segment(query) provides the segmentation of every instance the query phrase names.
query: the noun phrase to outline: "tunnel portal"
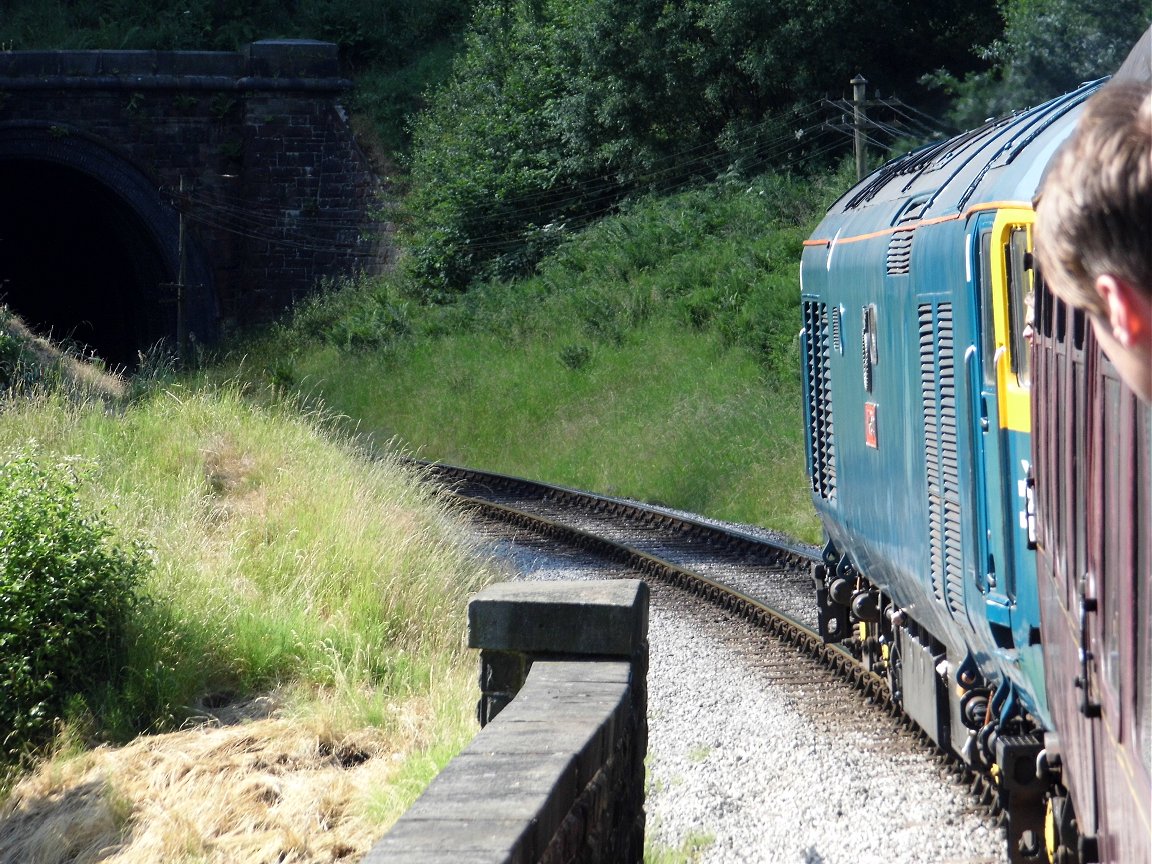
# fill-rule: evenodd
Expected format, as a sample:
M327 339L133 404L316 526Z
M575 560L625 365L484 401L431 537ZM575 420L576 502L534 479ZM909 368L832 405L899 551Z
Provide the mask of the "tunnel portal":
M337 45L309 40L261 40L237 52L171 51L0 51L0 297L36 329L90 348L112 366L132 367L156 342L179 342L178 330L198 345L209 345L220 336L269 323L329 281L382 272L390 257L392 225L385 218L384 189L355 138L341 101L353 86L340 72ZM185 228L185 287L178 302L180 222Z
M32 330L85 353L94 353L112 368L135 368L141 352L162 341L172 341L176 333L175 291L168 300L162 287L177 280L172 265L176 251L161 249L162 240L123 196L93 176L66 164L31 158L0 159L0 301L21 317ZM170 236L167 241L175 246L178 236Z

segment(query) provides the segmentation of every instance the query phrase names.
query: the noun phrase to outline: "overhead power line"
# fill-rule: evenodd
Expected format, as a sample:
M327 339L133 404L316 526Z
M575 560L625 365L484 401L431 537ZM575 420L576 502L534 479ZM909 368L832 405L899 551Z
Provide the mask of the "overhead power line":
M616 211L621 193L629 190L674 193L689 187L727 163L752 176L767 166L789 167L804 159L821 158L844 147L844 137L857 133L852 121L854 106L851 101L823 99L770 115L739 131L743 144L722 148L714 142L697 144L657 158L629 174L608 170L551 188L535 189L492 202L508 213L508 220L516 223L503 230L467 238L467 248L475 253L497 253L522 244L526 227L576 218L582 225ZM189 221L242 238L308 252L363 248L362 237L376 227L375 221L322 212L310 213L269 204L232 201L196 188L181 191L178 202ZM928 140L951 135L944 123L897 99L868 100L868 120L862 133L868 145L883 150L899 139ZM355 241L333 239L339 235L357 237Z

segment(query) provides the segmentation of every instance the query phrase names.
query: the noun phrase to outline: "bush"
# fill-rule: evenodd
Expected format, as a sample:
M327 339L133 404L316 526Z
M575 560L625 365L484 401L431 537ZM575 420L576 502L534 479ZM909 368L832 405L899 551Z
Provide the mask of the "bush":
M151 564L140 547L116 545L109 526L98 516L87 511L78 497L78 477L68 462L46 464L27 451L15 454L0 466L0 722L2 754L10 760L47 741L57 720L116 681L122 666L125 630L135 604L135 589Z
M1075 89L1080 83L1113 74L1148 26L1148 0L1002 0L1000 9L1004 22L1003 35L975 50L993 65L990 69L958 77L943 70L925 77L927 82L943 89L954 98L951 121L960 128L972 128L989 118L1026 108Z
M724 176L752 177L770 168L823 168L831 152L847 147L847 138L831 139L820 99L844 90L857 72L866 73L874 92L914 89L917 75L941 66L958 74L978 65L968 46L999 34L996 0L949 0L928 4L911 0L881 0L861 16L858 4L841 0L813 5L776 0L638 0L629 4L606 0L480 0L450 75L412 122L411 193L402 226L411 251L404 264L412 276L439 292L468 291L475 281L529 275L566 234L591 223L639 195L677 191Z

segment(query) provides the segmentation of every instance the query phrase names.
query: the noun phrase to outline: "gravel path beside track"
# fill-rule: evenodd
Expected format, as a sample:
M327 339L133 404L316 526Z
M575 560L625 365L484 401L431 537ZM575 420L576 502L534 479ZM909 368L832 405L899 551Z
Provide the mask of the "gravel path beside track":
M649 736L647 809L649 845L677 849L698 842L701 863L770 862L793 864L995 864L1007 861L1002 833L912 735L845 686L828 680L816 666L798 681L786 671L806 659L779 656L717 609L700 610L696 601L654 584L650 621ZM554 554L545 544L498 541L492 549L507 565L510 578L545 579L604 578L605 570L581 557Z
M779 680L768 650L733 638L720 613L708 618L684 611L684 604L664 590L654 592L650 631L648 837L660 845L679 848L688 837L713 836L701 862L788 862L792 864L882 864L1005 862L1003 835L989 818L977 811L967 794L895 720L875 709L841 683L828 681L814 668L808 685Z

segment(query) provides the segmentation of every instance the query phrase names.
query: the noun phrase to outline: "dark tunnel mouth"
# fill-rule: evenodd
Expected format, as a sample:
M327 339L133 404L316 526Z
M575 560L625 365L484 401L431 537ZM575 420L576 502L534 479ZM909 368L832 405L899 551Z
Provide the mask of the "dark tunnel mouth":
M155 345L174 350L177 333L176 288L179 269L179 212L158 187L130 163L80 135L61 137L57 130L0 129L0 299L32 329L84 354L95 354L110 368L132 371ZM188 329L205 341L211 340L214 319L208 270L197 249L188 242L185 279L196 286L183 292Z

